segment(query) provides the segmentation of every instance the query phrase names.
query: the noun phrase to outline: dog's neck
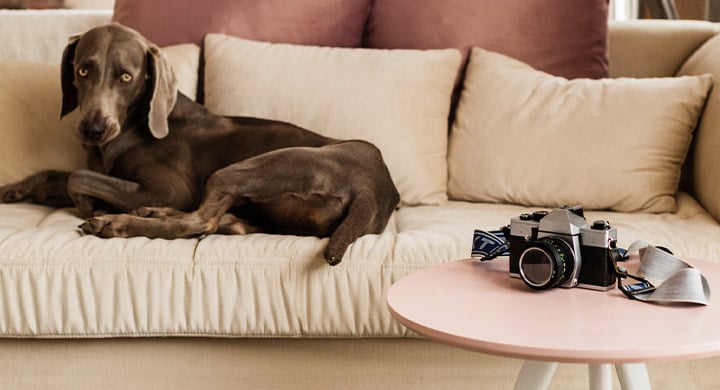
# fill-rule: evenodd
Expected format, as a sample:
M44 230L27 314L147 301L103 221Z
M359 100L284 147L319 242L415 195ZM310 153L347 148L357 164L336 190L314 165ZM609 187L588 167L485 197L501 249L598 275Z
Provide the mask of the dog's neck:
M124 126L119 136L103 145L98 147L101 155L106 174L111 174L118 158L139 144L146 142L152 137L147 128L147 122L144 125L140 124L140 126L136 125Z

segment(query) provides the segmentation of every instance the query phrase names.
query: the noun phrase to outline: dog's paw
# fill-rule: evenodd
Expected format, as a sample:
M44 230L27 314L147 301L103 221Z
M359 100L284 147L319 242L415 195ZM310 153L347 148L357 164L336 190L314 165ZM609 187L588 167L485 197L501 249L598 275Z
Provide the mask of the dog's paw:
M0 201L3 203L12 203L19 202L28 198L29 194L25 191L18 187L14 186L8 186L0 188Z
M326 258L327 263L331 266L335 266L339 264L342 260L342 258L339 258L335 256L330 256L332 257Z
M334 250L329 246L327 247L324 253L324 257L327 262L330 266L335 266L342 262L344 253L344 250L340 251L336 249Z
M127 237L127 224L120 218L116 215L104 215L86 219L79 227L82 232L86 234L93 235L104 238L119 237Z
M323 254L325 259L330 266L335 266L341 263L348 248L352 240L349 241L344 239L333 236L330 238Z

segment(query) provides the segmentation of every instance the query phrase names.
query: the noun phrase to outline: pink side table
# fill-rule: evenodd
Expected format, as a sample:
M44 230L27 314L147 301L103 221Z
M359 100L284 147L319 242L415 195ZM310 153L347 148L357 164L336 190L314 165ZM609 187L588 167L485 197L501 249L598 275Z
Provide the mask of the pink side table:
M540 292L529 289L521 280L509 278L507 257L487 262L464 260L430 267L402 278L390 288L387 300L392 315L406 327L430 339L468 350L526 360L515 384L515 389L544 389L548 387L559 363L589 363L590 389L612 389L612 364L614 364L623 389L651 389L645 363L651 361L696 359L720 354L720 307L715 296L709 306L666 306L644 303L627 299L617 288L607 293L576 288L571 289L557 288ZM720 292L720 263L696 260L686 261L701 270L708 280L712 292ZM637 267L638 261L631 261L623 265L633 272Z

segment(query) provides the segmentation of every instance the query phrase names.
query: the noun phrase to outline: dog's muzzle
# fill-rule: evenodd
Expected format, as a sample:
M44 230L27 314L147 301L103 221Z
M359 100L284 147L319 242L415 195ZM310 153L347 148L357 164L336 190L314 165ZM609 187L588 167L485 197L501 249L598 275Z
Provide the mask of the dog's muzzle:
M120 133L120 126L117 122L110 120L106 117L100 116L94 116L94 118L82 120L79 125L78 134L83 144L90 145L101 145L115 138Z
M80 125L80 134L84 143L98 143L104 138L107 133L108 129L107 123L104 121L82 121Z

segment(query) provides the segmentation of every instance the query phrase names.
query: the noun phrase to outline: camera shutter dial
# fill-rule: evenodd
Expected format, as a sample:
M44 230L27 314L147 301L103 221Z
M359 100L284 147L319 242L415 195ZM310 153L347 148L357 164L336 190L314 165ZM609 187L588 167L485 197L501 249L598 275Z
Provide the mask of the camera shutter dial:
M609 230L611 226L610 225L609 221L605 220L595 220L591 226L591 229L596 230Z
M542 210L540 211L536 211L532 213L532 220L539 222L541 220L550 213L547 211Z

